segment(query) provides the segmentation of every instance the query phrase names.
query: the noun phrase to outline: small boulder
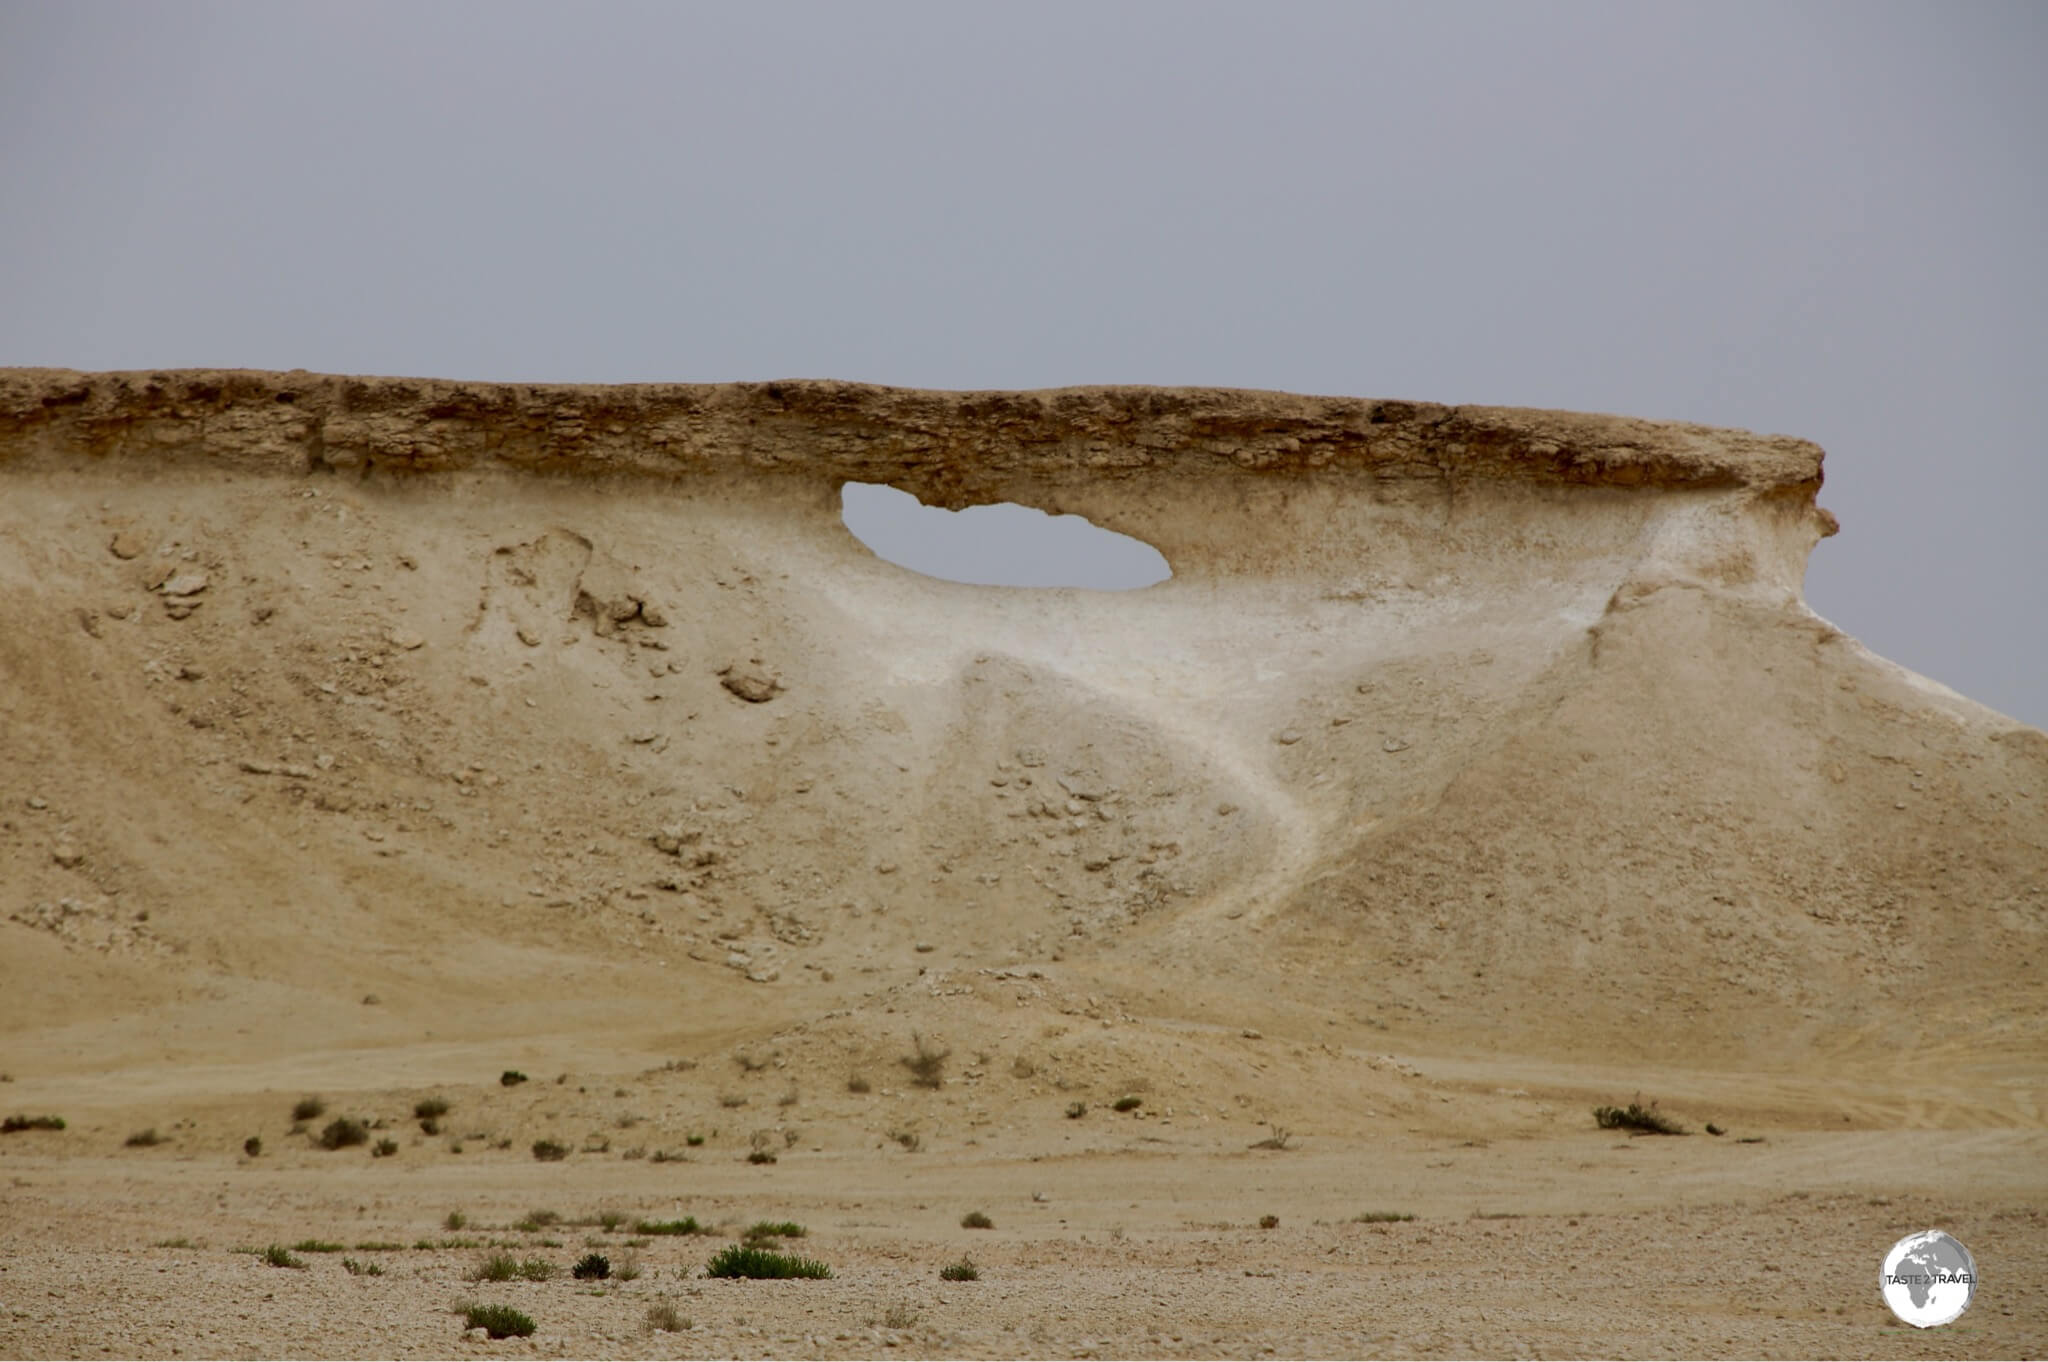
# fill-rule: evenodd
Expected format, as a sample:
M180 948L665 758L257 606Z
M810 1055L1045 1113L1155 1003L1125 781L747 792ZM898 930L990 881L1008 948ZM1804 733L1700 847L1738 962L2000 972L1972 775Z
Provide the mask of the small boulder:
M756 665L732 664L718 672L721 684L727 691L744 701L756 704L768 702L784 689L780 681Z

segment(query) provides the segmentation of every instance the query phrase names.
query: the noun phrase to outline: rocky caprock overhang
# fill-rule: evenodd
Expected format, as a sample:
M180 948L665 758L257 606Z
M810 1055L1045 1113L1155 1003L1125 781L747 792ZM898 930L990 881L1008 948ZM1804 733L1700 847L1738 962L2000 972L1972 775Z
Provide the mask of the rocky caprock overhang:
M225 370L84 373L58 369L0 369L0 458L39 454L199 461L219 467L424 473L505 468L559 473L671 478L722 470L779 471L894 484L945 505L996 499L1019 481L1039 486L1193 475L1362 475L1375 480L1792 492L1818 489L1823 454L1809 441L1697 425L1545 410L1199 388L1087 387L1011 392L930 391L816 380L713 384L553 385Z

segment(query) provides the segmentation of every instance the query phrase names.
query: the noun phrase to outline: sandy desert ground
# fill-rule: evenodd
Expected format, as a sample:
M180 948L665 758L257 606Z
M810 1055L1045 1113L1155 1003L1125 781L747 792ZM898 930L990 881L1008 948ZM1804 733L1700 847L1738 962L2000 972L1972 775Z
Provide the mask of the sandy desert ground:
M0 1114L66 1121L0 1136L0 1356L1338 1356L2038 1356L2048 1351L2048 1138L2043 1111L2048 737L1873 656L1802 603L1804 559L1826 533L1818 449L1796 440L1608 417L1190 389L946 395L825 383L583 389L249 373L94 374L0 372ZM1167 555L1173 579L1134 593L1004 590L936 582L875 559L838 519L846 481L890 483L948 507L1013 499L1140 536ZM1894 1321L1876 1290L1885 1248L1932 1225L1969 1245L1984 1280L1961 1321L1923 1332ZM758 1221L797 1221L830 1280L707 1280L709 1257ZM1595 1126L1592 1108L1641 1098L1693 1133L1636 1137ZM537 1323L527 1340L465 1332L459 1302L515 1305ZM551 1280L472 1281L494 1252L559 1268ZM566 1269L592 1251L636 1277L577 1281ZM368 1144L321 1148L336 1119L362 1120ZM314 1241L295 1268L250 1251ZM691 1216L701 1234L638 1231Z

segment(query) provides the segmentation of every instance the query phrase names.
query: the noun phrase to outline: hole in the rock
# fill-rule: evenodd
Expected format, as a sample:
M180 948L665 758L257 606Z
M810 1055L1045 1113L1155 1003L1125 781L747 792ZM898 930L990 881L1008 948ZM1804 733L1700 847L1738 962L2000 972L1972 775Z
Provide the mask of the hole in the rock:
M925 505L912 494L884 485L849 482L842 487L842 518L848 529L879 558L925 575L965 584L1122 590L1153 585L1173 575L1162 553L1143 541L1095 526L1079 515L1055 515L1010 503L970 507L958 512Z

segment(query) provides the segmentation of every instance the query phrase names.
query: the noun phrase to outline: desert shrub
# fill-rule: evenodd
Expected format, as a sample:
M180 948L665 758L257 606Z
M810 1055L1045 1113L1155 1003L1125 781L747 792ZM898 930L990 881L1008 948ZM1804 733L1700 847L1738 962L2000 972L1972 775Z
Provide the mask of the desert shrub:
M373 1157L389 1157L396 1154L399 1149L397 1142L389 1138L381 1138L372 1148Z
M579 1259L572 1269L572 1275L579 1280L605 1280L613 1274L610 1261L606 1256L593 1252Z
M1682 1135L1688 1133L1682 1126L1659 1112L1654 1101L1646 1107L1633 1100L1627 1107L1601 1106L1594 1109L1596 1124L1603 1129L1621 1129L1636 1133L1667 1135Z
M424 1120L437 1119L447 1114L452 1105L445 1097L434 1096L416 1102L413 1109L414 1118Z
M1084 1116L1088 1109L1087 1104L1083 1101L1076 1100L1068 1105L1065 1110L1065 1116L1069 1119L1078 1119Z
M562 1219L559 1213L549 1209L538 1209L530 1211L518 1221L514 1223L513 1228L525 1233L531 1233L560 1224Z
M469 1218L459 1210L449 1211L444 1220L444 1228L450 1232L458 1232L467 1227Z
M369 1136L369 1128L363 1121L351 1118L337 1118L324 1128L319 1138L320 1145L326 1150L335 1150L350 1146L367 1144Z
M528 1081L528 1076L517 1070L509 1069L502 1072L499 1080L502 1086L511 1087Z
M734 1244L720 1251L707 1263L707 1275L722 1278L783 1279L803 1278L824 1279L833 1276L829 1266L820 1261L787 1254L756 1245Z
M950 1056L950 1050L937 1048L917 1033L912 1032L913 1054L899 1058L899 1063L909 1070L914 1085L936 1090L942 1086L944 1067Z
M963 1228L978 1229L994 1229L994 1223L988 1215L978 1210L967 1213L960 1222Z
M422 1133L431 1136L437 1136L441 1129L440 1122L432 1118L419 1120L418 1124Z
M486 1258L472 1271L471 1280L499 1282L520 1279L532 1281L547 1281L558 1275L559 1270L555 1264L536 1258L517 1260L512 1255L500 1252Z
M692 1320L680 1314L672 1302L663 1301L650 1306L646 1315L647 1326L650 1331L663 1332L682 1332L692 1328Z
M263 1147L263 1143L260 1136L251 1136L245 1140L243 1146L245 1154L250 1157L257 1157L261 1155Z
M942 1279L948 1281L975 1281L980 1279L980 1269L969 1259L963 1258L957 1262L943 1267L939 1274Z
M904 1130L890 1132L890 1138L907 1151L912 1153L919 1152L922 1146L921 1136L917 1132Z
M32 1130L44 1130L61 1131L67 1126L64 1118L52 1115L32 1116L17 1114L0 1121L0 1133L14 1133Z
M1280 1222L1277 1215L1267 1214L1261 1216L1258 1225L1263 1230L1269 1230L1277 1227Z
M344 1257L341 1261L344 1269L352 1276L384 1276L384 1268L376 1262L364 1262L351 1257Z
M686 1144L690 1147L702 1147L705 1143L706 1137L700 1133L688 1133L685 1138Z
M628 1222L628 1218L623 1212L608 1210L597 1213L596 1222L605 1232L614 1232Z
M745 1094L737 1093L721 1094L719 1100L722 1107L728 1109L738 1109L747 1105L748 1099Z
M779 1222L759 1221L748 1227L742 1237L749 1241L763 1241L773 1239L800 1238L807 1236L807 1227L795 1222Z
M542 1139L532 1144L532 1154L535 1159L541 1161L560 1161L566 1158L570 1151L566 1145L550 1139Z
M265 1263L275 1268L304 1269L308 1266L305 1261L296 1257L282 1245L271 1244L259 1255Z
M694 1216L675 1220L663 1221L639 1220L634 1224L634 1232L639 1235L659 1236L695 1235L706 1231Z
M1410 1213L1386 1211L1369 1211L1361 1213L1353 1218L1353 1223L1373 1224L1410 1222L1415 1220L1416 1216Z
M357 1252L384 1252L401 1251L405 1246L401 1243L390 1241L360 1241L353 1246Z
M847 1084L847 1090L852 1093L859 1094L865 1094L871 1092L871 1084L865 1076L855 1075L849 1078Z
M341 1252L345 1246L340 1243L309 1238L298 1242L291 1246L294 1251L304 1253L332 1253Z
M778 1157L773 1151L762 1148L757 1148L750 1151L747 1157L748 1163L756 1165L770 1165L778 1162Z
M526 1337L535 1333L536 1325L530 1317L512 1307L501 1305L471 1305L462 1306L466 1328L483 1328L489 1338Z
M518 1274L518 1261L511 1254L495 1253L482 1261L471 1273L471 1281L507 1281L515 1279Z
M172 1249L192 1249L200 1246L187 1236L179 1236L155 1241L152 1247Z
M1136 1095L1126 1095L1116 1101L1113 1105L1113 1109L1118 1112L1127 1112L1135 1110L1142 1105L1142 1098Z
M895 1330L904 1330L914 1327L922 1321L923 1316L910 1303L898 1302L890 1305L883 1314L881 1322L884 1327Z
M125 1147L151 1147L168 1142L168 1138L160 1134L155 1127L132 1133L124 1141Z
M642 1266L638 1255L630 1250L620 1256L620 1260L613 1270L613 1276L620 1281L634 1281L642 1275Z
M307 1096L295 1103L291 1110L292 1119L296 1122L310 1122L325 1114L328 1106L320 1096Z

